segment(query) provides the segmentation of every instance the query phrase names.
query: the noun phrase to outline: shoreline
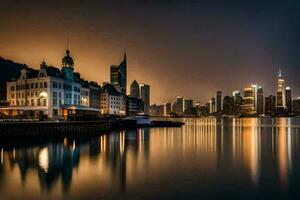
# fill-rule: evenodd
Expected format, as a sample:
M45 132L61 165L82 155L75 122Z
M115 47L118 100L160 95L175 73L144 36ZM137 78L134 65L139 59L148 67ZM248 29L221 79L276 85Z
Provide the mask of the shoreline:
M158 120L154 120L149 124L137 124L135 120L106 119L99 121L71 121L61 122L49 121L27 122L0 122L0 138L7 139L21 138L40 137L76 137L95 136L112 131L117 129L140 128L147 127L151 128L160 127L180 127L185 123L181 122L175 122Z

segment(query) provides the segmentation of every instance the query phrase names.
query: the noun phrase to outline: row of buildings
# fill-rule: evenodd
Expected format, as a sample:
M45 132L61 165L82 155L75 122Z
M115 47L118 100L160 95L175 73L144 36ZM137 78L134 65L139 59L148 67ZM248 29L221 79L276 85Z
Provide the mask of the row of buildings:
M195 108L193 105L194 103L192 99L187 99L181 96L177 96L176 101L158 105L156 104L151 105L150 108L150 115L153 116L188 116L195 115Z
M71 56L68 47L66 53L62 60L61 68L49 66L43 61L40 66L40 69L36 69L24 67L17 76L13 78L6 83L6 100L8 105L0 107L1 117L7 116L11 117L15 116L41 119L67 119L71 117L93 117L101 115L117 115L119 116L134 115L138 113L148 113L150 101L150 86L145 84L140 84L139 89L142 95L127 95L127 63L126 52L122 62L118 65L112 65L110 68L110 82L104 82L102 86L93 81L88 81L82 78L78 72L75 72L75 67L73 58Z
M187 116L222 116L226 115L231 116L296 116L300 115L300 98L292 98L292 92L291 88L285 85L285 82L280 69L277 80L277 90L276 95L270 95L264 98L263 88L256 84L251 84L244 88L243 96L239 90L234 90L230 96L225 96L223 99L222 91L217 91L215 96L210 98L208 102L204 104L196 103L195 104L183 103L181 102L194 102L191 100L186 100L182 97L177 97L177 101L173 103L167 103L160 105L152 104L150 114L157 116L170 116L174 115ZM176 105L179 105L180 110L176 110ZM188 105L185 107L181 105ZM187 107L187 110L183 109Z

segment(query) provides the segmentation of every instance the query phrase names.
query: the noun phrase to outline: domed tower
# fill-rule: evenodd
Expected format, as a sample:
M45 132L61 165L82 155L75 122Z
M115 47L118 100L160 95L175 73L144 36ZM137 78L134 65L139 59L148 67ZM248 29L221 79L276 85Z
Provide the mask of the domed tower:
M66 52L66 56L63 57L62 62L62 74L65 79L70 80L74 80L74 63L73 59L70 55L70 52L68 48L67 48Z

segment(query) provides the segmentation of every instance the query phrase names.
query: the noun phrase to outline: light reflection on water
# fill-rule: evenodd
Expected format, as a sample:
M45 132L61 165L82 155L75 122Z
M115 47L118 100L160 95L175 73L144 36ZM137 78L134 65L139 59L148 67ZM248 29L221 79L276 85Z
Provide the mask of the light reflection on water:
M97 199L101 198L118 199L203 199L235 198L243 199L248 198L297 199L300 193L298 189L300 182L300 165L299 132L300 120L287 118L271 119L246 118L242 119L224 119L204 118L202 119L182 119L187 124L180 128L148 128L132 130L118 131L92 139L80 140L65 138L61 141L38 144L33 143L25 147L19 144L1 145L0 184L0 199Z

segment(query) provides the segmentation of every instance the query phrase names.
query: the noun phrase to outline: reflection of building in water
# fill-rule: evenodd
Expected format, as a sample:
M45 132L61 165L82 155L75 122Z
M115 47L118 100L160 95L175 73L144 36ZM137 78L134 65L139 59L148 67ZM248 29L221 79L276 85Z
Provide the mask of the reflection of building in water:
M261 131L260 133L261 128L258 125L260 119L256 118L246 118L242 120L247 124L250 123L249 126L243 126L243 151L244 161L250 172L251 178L254 184L257 184L259 176L260 170L260 159L261 149L260 151L261 145Z
M19 166L22 179L25 181L27 173L29 169L34 169L38 170L38 174L42 190L45 188L50 189L58 179L61 176L64 189L68 189L70 185L72 177L72 171L73 167L78 166L79 162L79 149L75 147L75 150L63 147L63 144L50 144L40 148L40 147L17 150L9 153L10 162L12 166L16 164Z
M216 165L216 154L217 156L216 147L217 143L216 136L216 118L202 118L200 119L187 119L184 126L180 128L159 128L151 130L150 150L151 158L151 164L154 166L169 166L170 162L178 162L177 167L183 165L187 168L190 167L192 168L196 166L191 166L190 159L196 159L197 163L201 163L201 169L215 169ZM160 155L158 156L152 156L154 155Z
M253 183L256 185L259 177L260 167L260 149L261 141L260 128L258 127L259 119L253 118L244 118L240 119L232 119L232 121L221 121L221 124L217 128L218 141L219 141L217 148L218 150L218 162L219 170L224 170L225 166L228 171L227 173L232 172L232 168L237 168L241 170L245 167L249 174Z
M290 120L292 119L284 118L279 118L277 122L278 122L278 130L277 134L278 136L277 147L278 155L277 153L278 161L279 173L280 181L283 186L287 186L288 182L289 171L292 166L291 160L292 160L292 151L291 144L292 146L291 139L291 127Z
M139 160L147 160L149 157L149 140L150 128L144 128L142 129L134 129L123 131L111 133L110 135L106 135L100 136L99 142L100 150L100 159L104 159L105 164L112 170L113 178L118 178L119 184L120 182L121 190L125 190L127 182L128 177L133 181L139 168ZM144 163L145 167L147 166L147 163Z

